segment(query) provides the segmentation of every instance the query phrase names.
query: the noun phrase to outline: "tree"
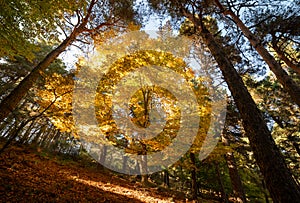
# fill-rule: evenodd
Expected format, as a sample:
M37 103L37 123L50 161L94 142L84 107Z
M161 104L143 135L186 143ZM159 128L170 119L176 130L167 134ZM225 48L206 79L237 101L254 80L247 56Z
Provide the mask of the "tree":
M283 86L285 90L289 93L294 102L300 106L300 86L293 81L293 80L286 72L270 53L264 47L261 43L262 40L258 39L250 30L241 20L231 9L227 9L221 4L219 0L215 0L216 4L224 15L229 15L241 30L248 39L253 47L254 47L268 65L269 67Z
M47 55L20 83L5 99L3 99L0 105L1 110L0 115L0 122L4 119L16 108L18 104L39 77L42 72L69 46L73 43L80 34L85 33L88 35L96 34L98 32L102 32L113 27L117 27L117 22L119 22L121 17L125 17L124 9L128 11L128 16L133 17L133 12L130 2L125 0L118 3L113 1L108 3L107 7L103 6L104 2L95 0L92 0L89 5L87 9L83 8L82 7L82 11L77 10L76 14L78 21L69 35L61 44ZM105 15L105 9L112 9L112 13ZM121 9L123 5L127 7ZM126 20L122 22L126 22Z
M70 101L67 100L71 98L70 93L72 90L71 86L73 80L72 75L67 72L62 61L58 59L49 66L28 93L22 100L21 105L3 122L1 122L1 128L0 135L8 140L1 150L2 151L12 142L16 140L22 144L31 144L42 147L47 148L54 146L54 142L67 138L63 132L68 130L60 126L59 124L66 120L64 116L70 114ZM1 66L0 83L3 88L1 91L6 96L17 84L24 77L30 72L40 58L52 48L49 46L39 45L41 52L34 52L36 59L30 63L25 57L15 56L15 60L6 60ZM51 122L58 124L54 126ZM62 133L58 133L59 129L62 131ZM58 120L59 122L54 122Z
M254 19L255 27L257 36L261 39L263 44L267 44L274 53L273 54L280 63L284 66L284 63L296 73L299 75L300 73L299 60L299 44L300 44L298 39L300 34L299 24L300 20L299 14L299 3L295 2L289 2L286 7L275 14L272 9L267 9L263 12L258 12Z
M299 114L299 108L295 105L291 104L291 102L288 98L288 95L278 83L274 76L271 74L259 82L255 82L252 78L247 78L246 82L253 96L259 105L259 108L264 112L264 116L268 123L271 127L272 134L277 144L281 150L289 167L293 172L294 176L299 179L299 164L298 160L300 154L298 153L299 149L298 147L299 139L299 117L296 115ZM294 77L295 80L299 80L299 77Z
M233 151L230 151L225 154L225 158L228 166L233 192L233 193L235 197L238 202L247 202L245 193L241 179L238 169ZM235 112L236 114L234 107L232 103L229 103L228 105L226 117L226 123L222 136L222 143L226 146L230 146L230 141L231 133L229 129L230 127L234 127L238 124L237 120L238 121L235 117Z
M257 162L264 177L268 188L272 197L275 202L285 202L299 200L300 198L300 188L294 180L289 170L286 165L283 157L271 136L271 134L260 112L244 84L241 78L228 58L226 53L221 45L216 41L214 36L207 28L203 21L203 9L206 2L198 2L199 4L189 2L173 1L175 2L155 1L150 1L155 8L167 9L173 13L177 12L177 15L184 16L194 23L195 27L199 32L200 37L207 46L217 62L227 84L238 108L243 120L243 125L250 142L250 144ZM196 16L196 11L199 11Z
M33 42L36 40L47 41L52 44L58 41L59 31L56 29L58 24L63 25L62 21L65 16L73 14L76 10L86 6L87 1L80 1L82 2L61 0L57 1L30 1L19 0L15 1L1 1L0 5L1 7L0 16L1 20L0 35L0 41L1 45L0 52L0 57L8 58L12 59L16 56L22 56L31 61L35 58L35 53L39 49L38 45Z

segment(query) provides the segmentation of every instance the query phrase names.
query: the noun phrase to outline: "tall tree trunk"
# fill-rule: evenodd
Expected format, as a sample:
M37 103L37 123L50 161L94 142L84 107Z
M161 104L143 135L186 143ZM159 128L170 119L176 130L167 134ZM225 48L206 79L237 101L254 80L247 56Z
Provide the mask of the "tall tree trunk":
M238 170L233 152L229 152L227 153L226 153L225 157L229 171L229 174L233 190L234 197L235 197L237 202L243 202L243 203L247 202L246 199L246 197L243 186ZM229 146L230 144L227 138L223 135L222 136L222 141L225 146Z
M216 4L224 14L225 15L229 15L241 30L243 33L248 39L252 46L253 46L263 59L268 65L270 69L276 76L279 82L280 82L291 97L294 102L300 106L300 86L296 84L296 82L287 74L285 70L283 70L281 66L275 59L264 47L261 42L249 29L240 19L234 12L230 10L226 10L223 6L219 1L220 0L215 0Z
M56 48L52 51L33 69L20 83L8 96L4 98L0 104L0 123L17 107L19 103L29 90L34 84L44 70L75 40L77 36L85 30L85 27L88 22L92 9L96 2L95 0L92 0L88 9L87 14L80 24L74 28L70 35Z
M217 43L214 37L205 26L202 22L202 20L197 18L187 11L183 10L185 16L191 20L199 30L201 38L207 46L217 62L225 79L241 115L244 127L256 160L264 177L269 191L274 202L300 202L300 189L293 178L291 173L286 165L283 157L275 143L261 114L249 92L244 84L242 79L227 56L227 55L222 46Z

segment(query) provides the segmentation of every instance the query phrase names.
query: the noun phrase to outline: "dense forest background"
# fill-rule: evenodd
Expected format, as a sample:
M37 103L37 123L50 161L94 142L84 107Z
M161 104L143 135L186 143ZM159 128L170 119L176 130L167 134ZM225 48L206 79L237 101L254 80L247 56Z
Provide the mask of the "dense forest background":
M84 196L93 196L101 190L101 194L95 202L186 202L300 202L300 49L300 0L263 0L259 1L233 0L176 0L172 1L160 0L137 1L127 0L81 0L18 1L0 0L0 6L0 155L1 159L0 168L0 201L21 202L26 200L68 202L95 201ZM113 63L109 72L105 74L97 90L96 114L101 130L112 145L133 154L143 155L161 150L172 142L179 128L181 111L176 104L176 100L166 89L144 87L134 93L130 102L130 115L134 124L142 128L149 127L149 112L155 102L160 101L168 119L162 133L150 142L129 138L118 131L110 110L111 104L109 92L122 77L142 65L149 64L166 66L182 76L194 90L199 106L203 106L197 137L191 148L175 163L155 173L139 175L122 174L107 169L99 164L111 159L109 150L103 148L97 160L91 158L89 150L84 147L74 119L74 105L73 100L75 85L81 79L77 77L80 71L87 70L91 77L97 73L92 69L87 69L87 55L95 50L110 56L107 61L112 59L117 49L105 50L103 45L124 34L138 31L142 32L149 23L157 27L158 36L167 42L162 46L174 46L172 38L187 37L193 44L195 57L205 63L205 71L217 82L218 90L227 92L226 118L217 145L207 158L201 160L197 155L209 127L211 108L211 101L207 99L207 90L203 84L215 84L210 79L199 77L199 72L173 56L151 50L135 53ZM134 170L142 171L147 163L147 159L132 164ZM82 178L76 179L78 186L66 179L68 172ZM44 180L51 186L43 190L38 189ZM153 47L155 42L147 40L147 34L141 40ZM77 58L74 64L67 58L72 55ZM39 184L31 184L27 177L31 177ZM130 49L132 40L124 43ZM47 173L56 182L46 179ZM101 181L106 182L106 186L99 186ZM87 188L83 185L93 185L93 189ZM183 51L183 47L178 47L177 52ZM59 175L54 175L59 171L64 171ZM158 20L152 21L154 15Z

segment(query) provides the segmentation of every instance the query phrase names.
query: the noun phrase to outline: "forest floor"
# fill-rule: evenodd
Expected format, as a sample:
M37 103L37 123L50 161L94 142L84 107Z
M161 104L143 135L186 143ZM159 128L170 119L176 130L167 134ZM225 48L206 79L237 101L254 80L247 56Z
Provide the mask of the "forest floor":
M0 156L0 202L104 202L106 203L111 202L115 203L120 202L136 203L143 202L157 202L161 203L168 202L193 202L186 200L183 194L157 187L145 187L138 182L130 181L122 178L103 168L89 166L79 161L75 161L59 156L52 155L39 150L35 150L28 147L23 147L14 145L5 150ZM209 201L200 201L204 203Z

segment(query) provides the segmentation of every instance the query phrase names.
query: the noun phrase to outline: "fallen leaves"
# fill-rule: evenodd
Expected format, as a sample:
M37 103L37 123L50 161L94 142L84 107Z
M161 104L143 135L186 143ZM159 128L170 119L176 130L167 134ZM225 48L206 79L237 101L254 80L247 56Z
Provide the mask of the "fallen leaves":
M34 151L16 146L12 146L0 155L0 202L131 202L129 203L152 202L166 203L169 202L186 202L182 199L177 199L170 193L165 192L161 193L154 188L144 188L138 183L132 183L129 181L118 177L107 170L92 168L87 168L83 165L73 162L63 164L53 157L51 158Z

